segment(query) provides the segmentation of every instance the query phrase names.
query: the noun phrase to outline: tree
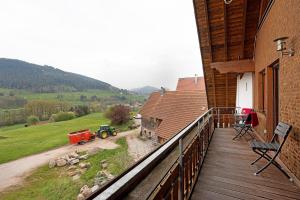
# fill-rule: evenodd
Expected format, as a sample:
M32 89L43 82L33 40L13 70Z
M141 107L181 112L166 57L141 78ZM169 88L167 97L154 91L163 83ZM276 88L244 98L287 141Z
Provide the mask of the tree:
M74 107L71 107L70 111L75 113L76 116L79 117L86 115L90 113L90 110L88 106L86 105L78 105Z
M70 106L68 103L59 101L55 101L39 100L35 100L28 102L25 106L26 112L30 115L34 115L38 117L39 117L40 120L48 120L52 114L55 114L61 111L68 111L70 110Z
M110 119L112 124L116 124L117 125L123 124L129 121L130 117L130 108L126 106L122 105L116 105L114 106L109 108L105 113L106 117Z

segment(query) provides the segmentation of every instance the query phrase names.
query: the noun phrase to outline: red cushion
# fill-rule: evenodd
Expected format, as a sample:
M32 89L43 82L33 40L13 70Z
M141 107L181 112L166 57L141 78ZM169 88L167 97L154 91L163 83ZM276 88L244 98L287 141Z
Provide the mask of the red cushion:
M253 127L257 126L259 123L258 119L257 114L256 112L252 112L250 113L251 115L252 123L251 123Z
M241 113L244 114L250 114L251 113L253 109L249 108L242 108Z

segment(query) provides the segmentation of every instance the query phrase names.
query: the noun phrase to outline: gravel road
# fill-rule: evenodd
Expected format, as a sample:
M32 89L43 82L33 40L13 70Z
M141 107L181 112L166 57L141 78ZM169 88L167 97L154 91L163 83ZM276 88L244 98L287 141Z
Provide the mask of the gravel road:
M6 163L0 165L0 191L2 191L8 187L21 184L25 177L29 176L32 171L37 168L48 163L49 160L57 158L61 156L77 150L82 151L86 151L97 148L104 149L113 149L119 147L115 142L118 138L123 137L134 134L139 131L136 129L134 130L119 133L116 137L110 137L104 140L102 139L96 139L95 141L87 143L83 145L68 145L55 149L45 152L29 156L13 161Z

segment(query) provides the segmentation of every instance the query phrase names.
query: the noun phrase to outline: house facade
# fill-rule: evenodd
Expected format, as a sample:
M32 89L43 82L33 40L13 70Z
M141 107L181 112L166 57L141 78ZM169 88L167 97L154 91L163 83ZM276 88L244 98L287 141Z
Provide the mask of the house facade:
M195 13L203 65L209 108L226 106L233 107L242 107L253 108L257 113L259 120L259 126L255 129L262 140L268 141L272 138L274 130L280 120L293 126L292 132L283 148L280 159L285 166L296 178L300 179L300 73L300 5L298 0L235 0L226 2L218 0L194 0Z
M153 92L145 104L141 109L140 113L142 117L141 124L141 135L151 139L156 142L163 143L190 123L207 110L206 94L204 89L205 85L203 77L190 77L186 78L179 78L176 91L167 91L163 90L160 92Z

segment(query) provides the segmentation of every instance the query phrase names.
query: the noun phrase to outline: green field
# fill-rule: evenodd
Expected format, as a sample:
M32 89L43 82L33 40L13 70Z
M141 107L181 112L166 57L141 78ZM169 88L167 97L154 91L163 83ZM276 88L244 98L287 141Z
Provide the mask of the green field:
M146 97L144 96L132 94L121 94L120 92L103 90L98 90L94 89L77 92L66 92L44 93L35 93L27 90L11 89L0 88L0 93L7 95L11 92L12 92L17 96L23 97L29 101L32 100L58 100L68 102L77 105L85 104L86 103L90 100L92 96L96 96L100 101L104 101L108 100L115 101L120 101L124 103L128 103L137 101L140 102L144 102L144 101ZM84 101L83 101L79 98L82 96L86 96L88 100Z
M125 138L120 138L117 142L120 146L119 148L111 150L104 150L95 155L90 157L87 161L91 163L91 168L85 173L81 176L80 180L75 182L71 180L71 178L66 175L66 167L49 169L48 166L44 166L35 171L32 175L27 178L23 186L14 188L4 193L0 194L0 199L11 200L19 199L26 200L40 200L44 199L51 200L58 200L56 199L64 200L75 199L78 194L81 187L86 184L90 187L92 186L93 179L98 171L101 170L99 164L101 160L107 160L109 164L108 168L111 174L115 175L119 174L129 167L133 161L131 157L128 154L127 149L128 147Z
M108 124L111 122L100 113L95 113L86 116L67 121L51 123L42 125L35 126L25 127L21 125L17 125L0 128L0 163L4 163L10 161L26 156L38 153L45 151L64 145L68 144L67 133L79 130L85 129L89 129L94 132L98 129L101 124ZM116 128L122 131L126 130L129 126L127 124Z

